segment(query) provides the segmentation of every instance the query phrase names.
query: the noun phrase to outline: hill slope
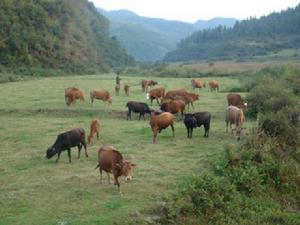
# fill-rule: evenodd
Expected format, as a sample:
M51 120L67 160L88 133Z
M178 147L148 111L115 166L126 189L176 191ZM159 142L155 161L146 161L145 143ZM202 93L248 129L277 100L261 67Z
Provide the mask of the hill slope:
M231 28L219 27L214 29L195 32L191 35L180 42L177 49L167 54L164 60L167 61L181 61L205 59L220 59L249 58L268 54L285 49L300 48L300 4L296 8L283 11L279 13L273 13L267 16L262 17L258 19L252 18L238 22Z
M117 39L109 37L109 22L106 18L99 14L94 5L86 0L53 0L37 1L15 0L1 0L0 5L0 58L1 64L10 67L37 67L57 69L72 72L82 73L108 70L111 67L124 64L131 64L133 60L119 45Z
M231 19L218 18L206 21L199 21L194 24L184 22L144 17L140 16L130 11L126 10L106 11L102 9L98 9L100 13L107 17L111 23L111 34L117 37L121 45L132 55L138 60L143 61L152 61L161 60L166 53L175 49L179 41L189 35L193 32L204 27L212 28L221 24L229 27Z

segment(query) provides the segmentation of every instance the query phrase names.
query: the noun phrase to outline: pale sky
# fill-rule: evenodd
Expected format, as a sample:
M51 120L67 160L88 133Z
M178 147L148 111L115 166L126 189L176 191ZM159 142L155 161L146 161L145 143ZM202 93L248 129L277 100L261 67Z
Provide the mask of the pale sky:
M263 15L267 15L274 11L278 12L289 7L294 7L300 3L300 0L88 0L94 3L94 5L108 11L112 10L125 9L132 11L141 16L156 18L162 18L172 20L178 20L188 22L194 22L199 19L210 19L214 17L228 17L240 19L245 19L251 17L259 17Z

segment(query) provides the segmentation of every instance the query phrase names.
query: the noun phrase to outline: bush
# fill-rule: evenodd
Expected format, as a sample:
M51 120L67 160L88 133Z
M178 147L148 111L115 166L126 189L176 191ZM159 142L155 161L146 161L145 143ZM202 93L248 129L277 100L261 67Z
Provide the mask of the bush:
M287 90L283 88L281 82L272 78L268 78L263 82L260 85L256 86L246 98L246 101L248 104L247 116L256 117L258 113L276 112L285 108L290 107L296 105L291 95Z

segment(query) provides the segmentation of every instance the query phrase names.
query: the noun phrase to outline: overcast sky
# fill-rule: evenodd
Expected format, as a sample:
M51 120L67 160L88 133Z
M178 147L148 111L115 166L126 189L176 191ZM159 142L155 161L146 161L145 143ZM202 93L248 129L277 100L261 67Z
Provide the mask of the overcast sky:
M194 22L199 19L210 19L214 17L231 17L241 19L249 18L251 16L259 17L263 15L267 15L274 11L280 11L289 7L294 7L300 3L300 0L88 0L95 4L95 6L108 10L127 9L136 13L141 16L160 18L190 22Z

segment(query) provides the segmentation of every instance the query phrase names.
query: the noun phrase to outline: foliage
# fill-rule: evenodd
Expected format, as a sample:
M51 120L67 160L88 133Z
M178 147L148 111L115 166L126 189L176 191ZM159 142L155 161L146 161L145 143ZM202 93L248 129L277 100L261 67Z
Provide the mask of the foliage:
M17 0L4 0L0 2L0 63L7 67L24 67L49 68L64 71L70 73L94 73L97 71L107 71L113 66L133 63L133 59L127 55L125 51L121 49L116 39L109 37L108 31L109 27L109 23L107 19L98 13L93 4L85 0L77 0L73 1L67 0L39 0L35 1Z
M199 175L190 177L184 180L174 192L172 196L167 199L162 210L157 210L148 214L160 212L155 224L237 224L278 224L294 225L300 222L299 212L300 179L300 112L296 107L300 107L293 101L294 96L290 88L297 73L292 67L283 67L278 69L272 68L265 68L255 74L248 99L251 112L259 113L257 126L251 129L248 135L240 145L225 144L225 154L218 158L209 172L194 171ZM270 84L266 89L266 84Z
M289 66L282 66L284 67L265 68L255 74L251 77L245 80L244 84L244 88L249 91L251 91L245 100L248 102L248 106L247 115L252 117L256 117L258 113L276 112L288 107L297 106L297 97L293 95L298 93L295 89L297 86L297 81L300 77L299 71L293 67Z
M275 13L259 18L250 18L245 20L239 21L231 28L220 26L214 29L207 29L195 32L183 40L179 43L177 49L167 54L164 59L166 61L181 61L205 59L250 59L256 56L266 55L271 52L277 52L284 49L292 49L300 47L299 32L300 34L300 4L298 6L279 13Z

